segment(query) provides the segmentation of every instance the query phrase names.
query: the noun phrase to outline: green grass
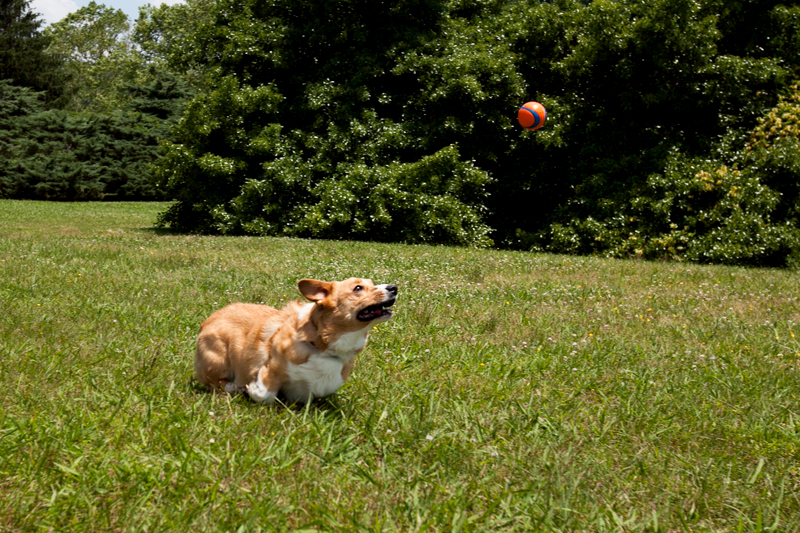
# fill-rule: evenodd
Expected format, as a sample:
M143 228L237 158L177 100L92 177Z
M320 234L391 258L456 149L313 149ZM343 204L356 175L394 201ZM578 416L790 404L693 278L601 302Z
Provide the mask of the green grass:
M0 531L384 531L800 531L800 282L795 272L430 247L277 239L161 235L149 229L164 204L54 204L0 200ZM334 398L303 408L256 405L241 397L206 392L192 378L193 343L201 321L217 308L237 300L278 305L297 296L296 280L305 277L340 279L353 275L399 284L396 318L376 329L351 378Z

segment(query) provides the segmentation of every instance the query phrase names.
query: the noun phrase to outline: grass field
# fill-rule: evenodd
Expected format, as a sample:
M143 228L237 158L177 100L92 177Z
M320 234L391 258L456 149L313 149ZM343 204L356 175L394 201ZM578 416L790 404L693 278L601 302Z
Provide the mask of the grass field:
M0 531L527 531L800 531L800 282L796 272L432 247L256 238L230 238L164 235L149 229L164 204L56 204L0 200ZM341 279L353 274L400 286L396 318L376 329L351 378L334 398L303 408L255 405L243 397L208 393L192 379L193 344L200 322L217 308L237 300L278 305L296 297L299 278Z

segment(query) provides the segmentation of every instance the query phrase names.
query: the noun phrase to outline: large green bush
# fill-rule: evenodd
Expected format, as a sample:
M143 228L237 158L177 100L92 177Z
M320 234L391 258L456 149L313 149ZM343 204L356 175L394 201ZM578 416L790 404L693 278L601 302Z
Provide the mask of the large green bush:
M343 126L329 124L325 137L294 130L285 134L280 124L270 121L283 99L272 87L250 88L230 76L221 81L217 89L192 101L181 121L179 131L185 144L173 144L159 166L159 174L166 188L179 199L162 217L162 222L177 229L232 234L283 235L485 245L489 228L482 221L484 189L489 177L471 163L461 160L456 146L449 146L413 162L393 161L388 154L406 146L410 139L394 122L379 119L369 109Z
M753 177L754 163L745 171L743 136L775 101L799 65L789 40L778 46L747 24L755 20L771 20L776 34L791 35L788 9L774 3L661 1L645 3L596 1L564 13L563 54L557 61L543 65L532 60L525 63L545 67L537 86L553 95L550 122L559 122L556 142L541 143L537 163L528 176L510 180L523 190L516 197L540 210L535 223L528 225L518 218L514 235L508 227L505 234L510 243L558 252L663 257L751 264L785 264L797 246L792 233L797 221L785 218L787 195L777 195L766 172ZM724 183L759 195L741 204L744 215L726 203L722 189L696 194L692 190L705 187L700 172L712 172L725 166L731 170ZM689 239L691 246L679 243L680 239ZM724 252L717 244L727 242Z
M800 97L797 86L793 86L790 93L760 119L754 129L746 134L732 132L721 140L712 153L703 157L689 156L674 148L669 155L664 171L651 174L637 195L632 195L628 205L615 216L599 221L591 216L584 219L574 218L567 224L554 224L544 235L550 249L570 253L598 253L608 256L636 256L721 263L780 266L800 264Z
M665 173L652 176L648 183L648 190L653 196L638 198L633 205L642 209L646 218L642 226L650 231L643 232L641 244L629 246L649 257L668 257L707 262L757 264L781 264L791 257L795 250L800 250L800 229L786 220L776 219L775 212L780 202L780 194L765 185L759 175L748 168L743 170L713 161L677 157L668 166ZM624 245L617 248L618 252L626 251Z
M456 0L375 3L359 0L288 2L227 1L216 5L190 0L188 8L203 14L199 31L179 38L188 49L180 62L203 76L208 90L191 105L159 170L162 185L178 200L161 222L183 231L192 231L481 244L491 239L501 246L579 253L622 254L758 264L785 264L793 252L793 172L774 150L762 153L761 163L747 163L745 138L800 70L799 6L746 0L556 1ZM524 132L513 121L518 105L535 98L548 108L548 124L538 132ZM691 192L703 186L702 172L713 174L723 167L729 171L714 195ZM733 206L720 188L729 185L756 197ZM154 27L183 28L163 7ZM167 49L173 50L179 32L168 31ZM693 205L696 196L714 207ZM728 241L727 252L714 246Z
M162 218L162 223L177 229L208 232L365 239L488 245L484 203L489 176L461 154L457 143L423 144L404 118L419 82L403 72L400 59L434 36L443 18L443 6L437 2L376 3L364 0L342 0L334 2L284 2L265 4L254 2L222 3L214 30L201 37L197 48L218 73L213 89L192 101L177 129L178 138L159 165L162 184L178 201Z

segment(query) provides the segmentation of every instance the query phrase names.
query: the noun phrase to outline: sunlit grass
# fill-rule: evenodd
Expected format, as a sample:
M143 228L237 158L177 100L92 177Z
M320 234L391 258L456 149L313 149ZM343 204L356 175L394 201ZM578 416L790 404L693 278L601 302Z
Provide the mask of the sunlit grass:
M662 531L799 531L800 437L799 431L800 286L796 272L569 257L485 250L297 240L162 235L149 229L164 204L52 204L0 202L0 448L0 530L281 531L303 528L323 530ZM192 381L192 350L199 324L211 311L235 300L279 305L295 297L298 278L339 279L353 275L399 284L396 318L376 329L351 378L335 398L301 409L258 406L241 397L207 393Z

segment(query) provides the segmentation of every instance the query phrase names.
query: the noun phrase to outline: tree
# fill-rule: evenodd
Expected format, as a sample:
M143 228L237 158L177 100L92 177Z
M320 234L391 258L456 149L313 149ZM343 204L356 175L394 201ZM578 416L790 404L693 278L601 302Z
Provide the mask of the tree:
M148 71L149 83L126 84L123 90L128 94L129 108L136 112L150 115L164 121L164 133L160 137L165 139L169 137L167 130L177 122L183 111L186 101L193 96L194 92L182 78L168 71L160 70L156 66L151 66Z
M482 205L489 176L464 158L455 144L441 145L432 150L417 143L402 120L411 93L418 89L413 77L394 71L401 57L435 35L444 17L444 3L428 0L377 3L366 0L309 1L299 2L285 0L266 4L252 1L220 3L214 23L198 41L197 49L207 72L214 72L214 88L190 103L178 129L178 139L158 166L162 184L179 200L162 218L162 222L178 229L200 231L482 245L488 242Z
M745 169L746 136L798 73L798 7L775 2L668 0L551 0L425 0L374 3L360 0L244 2L230 0L216 5L200 31L184 38L193 45L187 59L204 77L207 89L188 107L174 143L158 167L161 181L179 200L161 221L181 230L482 244L490 237L501 246L575 253L659 255L657 240L679 219L698 248L675 248L674 258L781 265L793 251L793 174L765 155L777 174L755 176L756 163ZM549 109L549 124L537 132L523 132L512 121L519 103L539 100ZM725 167L720 183L763 199L738 204L727 197L693 194ZM738 251L714 249L713 241L744 231ZM450 229L433 233L418 223L427 216ZM686 203L684 197L706 197L709 205ZM744 214L732 223L726 222L738 208ZM400 204L415 206L413 214L397 209ZM438 213L433 205L447 206L446 214Z
M115 111L111 113L71 112L60 110L45 110L40 100L41 95L28 88L14 87L8 81L0 82L0 197L21 199L28 198L51 200L92 200L118 198L137 200L163 198L154 183L151 166L161 153L160 140L169 137L169 131L182 110L182 104L189 94L179 81L166 74L154 73L155 80L149 84L129 84L126 88L137 111Z
M109 198L150 199L163 197L154 184L151 165L161 153L160 140L170 138L170 132L191 93L180 78L154 65L148 66L128 38L130 26L126 14L92 2L49 28L39 43L49 43L46 52L65 59L64 70L71 73L65 96L66 111L43 108L45 93L11 85L9 81L0 81L0 197L63 200L84 200Z
M124 106L124 94L121 90L125 84L144 80L139 77L147 71L143 59L132 45L129 36L131 27L127 16L123 11L92 2L47 28L46 35L50 40L47 53L65 58L65 70L70 75L66 91L66 108L75 111L109 112Z
M9 171L15 152L16 141L24 134L20 118L42 112L44 108L42 101L43 93L35 91L28 87L13 86L12 80L0 80L0 197L12 197L16 188L16 178Z
M562 29L551 33L564 44L550 47L559 52L545 62L537 61L524 47L516 47L522 54L519 63L526 79L535 79L557 129L536 138L537 165L524 175L511 175L509 188L520 206L532 207L539 215L530 223L520 216L512 226L499 226L511 243L526 244L555 252L615 254L644 250L641 246L625 248L622 243L638 240L639 244L654 226L642 219L639 199L650 196L653 175L661 174L677 180L682 168L693 176L701 171L675 162L714 158L722 136L751 129L764 109L773 106L779 92L792 79L786 63L779 58L762 55L722 55L719 48L731 39L719 29L730 27L713 2L700 3L687 0L659 0L651 3L598 1L585 5L575 5L561 16ZM521 35L527 40L545 29L531 22ZM763 256L725 260L756 263L767 258ZM726 2L727 8L742 7L750 2ZM514 150L513 154L521 159L525 152ZM697 226L697 230L712 231L711 227Z
M42 22L37 14L30 10L30 0L0 0L0 80L11 79L15 85L29 87L37 91L45 91L44 97L47 102L53 104L58 100L62 92L62 84L64 77L60 59L48 54L46 50L50 43L50 38L41 31Z
M212 0L189 0L181 3L171 5L165 4L155 7L149 4L139 8L139 16L135 23L131 37L132 42L137 46L147 65L154 66L160 71L167 71L179 77L191 87L196 89L206 86L208 60L205 55L205 37L214 30L214 19L216 11L216 3Z

